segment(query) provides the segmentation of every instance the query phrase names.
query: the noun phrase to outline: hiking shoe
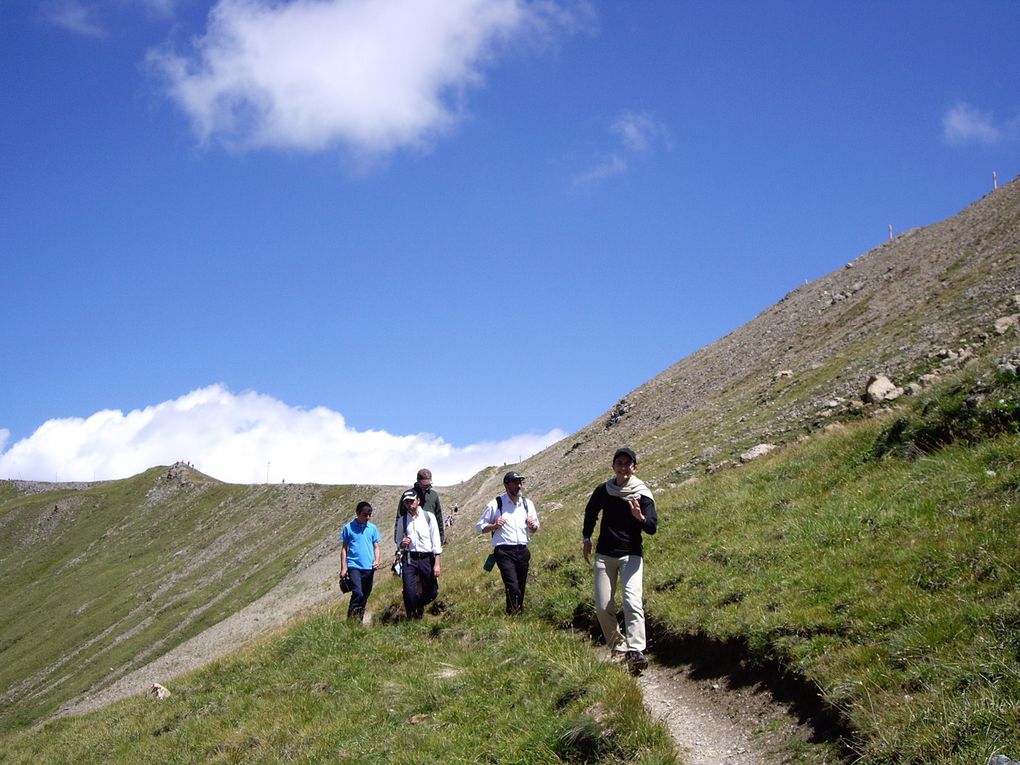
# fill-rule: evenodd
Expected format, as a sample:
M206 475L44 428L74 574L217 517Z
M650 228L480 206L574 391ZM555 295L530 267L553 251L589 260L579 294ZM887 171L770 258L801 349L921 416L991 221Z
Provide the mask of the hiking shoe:
M639 672L647 667L649 662L641 651L632 650L627 652L626 660L629 667L632 671Z

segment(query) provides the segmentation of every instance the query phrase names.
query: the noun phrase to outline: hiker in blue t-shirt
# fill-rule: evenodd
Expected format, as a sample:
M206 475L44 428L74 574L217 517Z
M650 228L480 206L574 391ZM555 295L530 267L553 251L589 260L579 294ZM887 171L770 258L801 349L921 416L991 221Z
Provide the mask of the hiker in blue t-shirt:
M347 617L363 620L366 603L372 590L375 570L379 567L381 537L378 529L370 520L374 510L369 502L361 501L356 508L356 517L343 527L341 534L341 563L340 576L349 575L351 584L351 596Z

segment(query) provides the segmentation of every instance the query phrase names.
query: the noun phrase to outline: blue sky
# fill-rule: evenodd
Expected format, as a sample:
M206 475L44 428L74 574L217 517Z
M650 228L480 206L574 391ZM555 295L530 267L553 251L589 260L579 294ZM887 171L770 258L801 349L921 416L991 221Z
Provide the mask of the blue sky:
M0 315L6 333L0 379L0 477L65 480L120 477L181 458L225 481L405 482L428 464L442 485L529 454L588 423L632 389L695 350L733 330L804 282L820 277L901 231L946 218L1020 172L1020 6L1015 2L597 2L498 0L219 0L9 0L0 6L0 247L5 279Z

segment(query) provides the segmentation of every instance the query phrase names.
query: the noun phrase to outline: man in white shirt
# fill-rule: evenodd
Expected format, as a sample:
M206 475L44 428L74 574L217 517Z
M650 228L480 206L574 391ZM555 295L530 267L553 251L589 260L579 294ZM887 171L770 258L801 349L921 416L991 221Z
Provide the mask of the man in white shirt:
M529 540L531 535L539 529L539 520L533 504L521 493L524 477L513 471L506 473L503 480L505 492L487 505L475 527L481 533L492 533L493 554L503 582L506 595L506 611L508 615L520 614L523 610L525 592L530 560Z
M440 560L442 549L438 524L434 514L420 509L420 499L414 490L407 490L400 498L406 513L399 518L395 534L395 541L401 553L403 594L405 609L408 619L421 619L426 605L437 598L439 586L438 579L441 569Z

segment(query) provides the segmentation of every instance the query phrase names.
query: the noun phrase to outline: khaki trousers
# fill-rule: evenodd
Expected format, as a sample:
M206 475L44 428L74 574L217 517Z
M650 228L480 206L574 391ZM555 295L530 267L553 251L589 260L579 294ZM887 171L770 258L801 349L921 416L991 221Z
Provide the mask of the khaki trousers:
M594 603L599 622L607 644L613 651L644 651L646 646L644 613L643 608L643 561L641 556L635 555L616 557L596 554L594 558ZM618 580L621 587L626 635L620 635L616 614L615 598Z

